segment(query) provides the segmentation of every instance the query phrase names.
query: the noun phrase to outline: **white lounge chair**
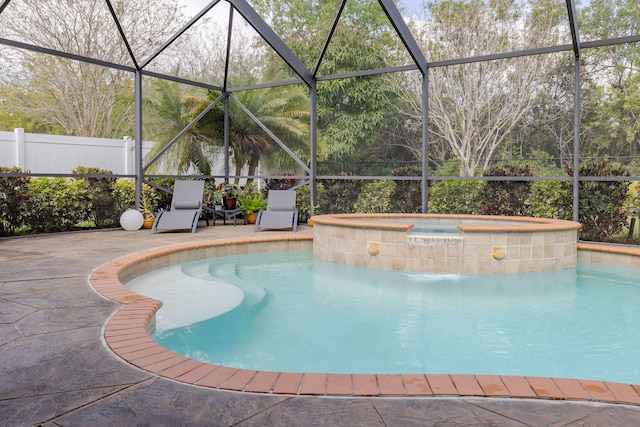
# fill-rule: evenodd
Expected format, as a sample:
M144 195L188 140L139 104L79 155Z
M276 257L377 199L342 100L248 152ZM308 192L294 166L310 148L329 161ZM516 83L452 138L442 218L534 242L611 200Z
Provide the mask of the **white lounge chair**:
M285 229L292 228L296 233L298 222L298 211L296 208L296 192L292 190L269 190L267 201L267 206L266 210L260 210L257 217L254 232L264 229Z
M191 229L192 233L196 232L198 221L202 211L202 202L204 191L204 181L184 181L180 180L175 182L170 210L161 210L156 217L150 233L152 234L158 229Z

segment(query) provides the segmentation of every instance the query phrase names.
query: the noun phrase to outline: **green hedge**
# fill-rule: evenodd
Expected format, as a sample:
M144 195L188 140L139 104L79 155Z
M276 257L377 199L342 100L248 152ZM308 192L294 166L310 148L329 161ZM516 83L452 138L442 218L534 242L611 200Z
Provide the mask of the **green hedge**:
M580 238L585 240L600 241L609 241L616 235L622 232L627 225L628 217L628 212L625 205L627 198L628 189L630 185L630 181L582 181L579 185L579 220L582 225L580 232ZM580 176L631 176L626 166L607 160L588 161L580 165ZM570 182L564 182L566 198L570 205L572 197L572 186ZM569 168L569 174L573 177L573 171Z
M28 211L28 205L29 197L27 189L31 180L29 177L6 177L0 179L0 236L10 236L16 234L23 225ZM22 169L15 167L0 167L0 172L11 173L21 173Z
M487 182L481 181L463 180L465 181L437 181L432 184L429 189L429 200L428 207L429 213L446 214L483 214L484 188Z
M118 227L120 215L126 210L135 208L135 184L133 180L110 178L78 178L70 179L59 177L55 178L3 177L0 181L0 236L10 236L22 234L59 232L90 228ZM143 188L143 203L153 213L157 212L160 201L172 197L144 183ZM73 171L79 174L111 174L106 170L81 167ZM15 173L24 173L20 168L1 167L0 172ZM173 180L161 182L172 186Z
M388 213L392 212L392 200L393 200L396 187L396 182L389 180L380 180L367 183L362 189L354 205L355 212L360 213Z
M0 236L75 230L80 223L93 223L97 228L119 226L119 216L126 210L134 208L134 181L111 178L80 178L76 179L54 178L3 177L0 181ZM436 181L429 184L429 213L464 214L497 214L572 219L573 181L537 181L533 182L464 180L460 181ZM383 180L368 182L360 180L324 180L317 184L319 199L314 213L391 212L419 212L421 206L420 181L399 181ZM580 185L579 218L582 225L579 235L582 240L613 241L624 231L629 216L640 211L640 184L627 181L582 181ZM606 160L585 162L580 167L580 176L630 176L628 170L622 165ZM170 195L145 184L142 189L146 208L154 212L170 203ZM309 185L298 188L297 204L302 222L310 216ZM493 168L492 173L504 176L531 176L527 166L512 167L498 166ZM292 187L298 180L291 179L267 184ZM163 187L172 188L174 179L153 180ZM79 173L108 173L94 168L78 168ZM416 170L397 170L397 175L412 176ZM21 169L4 167L0 172L21 173Z
M78 178L85 181L88 187L89 202L86 207L88 214L87 220L92 221L97 228L113 227L119 224L119 216L115 210L113 192L113 187L116 181L116 177L110 178ZM77 167L71 172L75 174L93 175L102 174L110 175L113 171L101 169L94 167Z
M33 178L29 184L27 190L29 198L26 219L26 223L32 232L39 233L44 233L73 230L79 222L89 220L91 212L91 200L88 183L84 180L70 180L59 178Z

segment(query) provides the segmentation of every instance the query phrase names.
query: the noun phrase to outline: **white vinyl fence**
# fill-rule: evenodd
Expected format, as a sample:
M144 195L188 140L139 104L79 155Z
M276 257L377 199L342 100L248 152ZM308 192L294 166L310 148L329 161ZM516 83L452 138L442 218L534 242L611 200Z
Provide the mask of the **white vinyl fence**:
M92 167L109 170L118 175L135 175L135 165L134 141L128 137L121 139L94 138L25 133L23 129L17 128L14 132L0 131L0 166L12 167L16 166L34 173L69 174L77 166ZM143 141L143 157L153 147L154 142Z

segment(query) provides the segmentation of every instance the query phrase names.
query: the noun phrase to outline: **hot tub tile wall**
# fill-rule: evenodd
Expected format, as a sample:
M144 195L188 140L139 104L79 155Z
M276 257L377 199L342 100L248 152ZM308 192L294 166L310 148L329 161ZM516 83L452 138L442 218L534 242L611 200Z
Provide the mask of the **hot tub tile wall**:
M416 272L484 274L539 272L561 270L575 267L577 260L577 223L566 221L531 222L523 227L524 218L520 218L516 221L501 217L491 218L491 231L483 227L475 231L479 219L453 216L463 227L462 235L410 234L407 226L399 226L384 222L384 217L378 222L364 223L354 227L346 215L335 215L339 219L326 221L322 219L331 215L315 217L313 250L316 258L326 261L373 268L401 270ZM430 221L451 223L452 217L441 218L425 215ZM356 220L365 216L356 214ZM503 252L504 258L496 256Z

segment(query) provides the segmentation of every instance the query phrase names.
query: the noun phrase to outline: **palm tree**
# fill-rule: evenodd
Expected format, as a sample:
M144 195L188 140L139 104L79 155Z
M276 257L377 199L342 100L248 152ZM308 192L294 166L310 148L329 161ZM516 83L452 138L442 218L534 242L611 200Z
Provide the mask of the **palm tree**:
M229 102L230 146L233 152L233 161L235 168L235 175L239 176L243 167L248 166L248 175L255 175L258 165L261 161L270 166L289 171L295 170L297 164L259 124L242 109L241 105L249 111L290 150L303 161L308 161L310 149L309 124L310 111L308 94L303 86L282 86L273 88L249 90L233 94ZM216 110L206 114L197 129L221 145L224 126L224 117ZM207 105L218 96L218 92L209 92L207 99L202 102L200 108L193 111L194 117Z
M308 161L310 150L309 123L310 111L308 94L303 86L293 85L239 92L230 97L230 144L236 177L241 175L243 167L248 166L248 175L254 175L260 162L283 171L295 171L298 165L259 124L242 109L246 109L302 161ZM216 91L187 94L178 83L163 80L155 82L151 96L145 100L145 132L158 141L146 158L151 160L161 151L221 94ZM185 173L192 167L201 174L211 175L211 159L221 155L224 144L224 117L223 102L219 102L197 123L169 148L161 158L166 168L173 168L178 174ZM154 164L148 170L153 171L158 165Z
M144 115L145 134L157 142L147 155L146 160L152 159L162 151L179 133L185 129L197 114L193 110L201 107L201 98L187 94L180 85L174 82L164 80L154 81L152 91L146 92L152 94L144 101L145 117ZM187 131L179 140L174 143L160 159L166 169L175 170L177 174L186 173L193 168L199 173L205 175L211 175L211 168L210 159L213 154L212 150L216 145L213 138L201 132L194 126ZM148 167L151 172L157 171L159 161ZM216 113L221 114L221 110Z

